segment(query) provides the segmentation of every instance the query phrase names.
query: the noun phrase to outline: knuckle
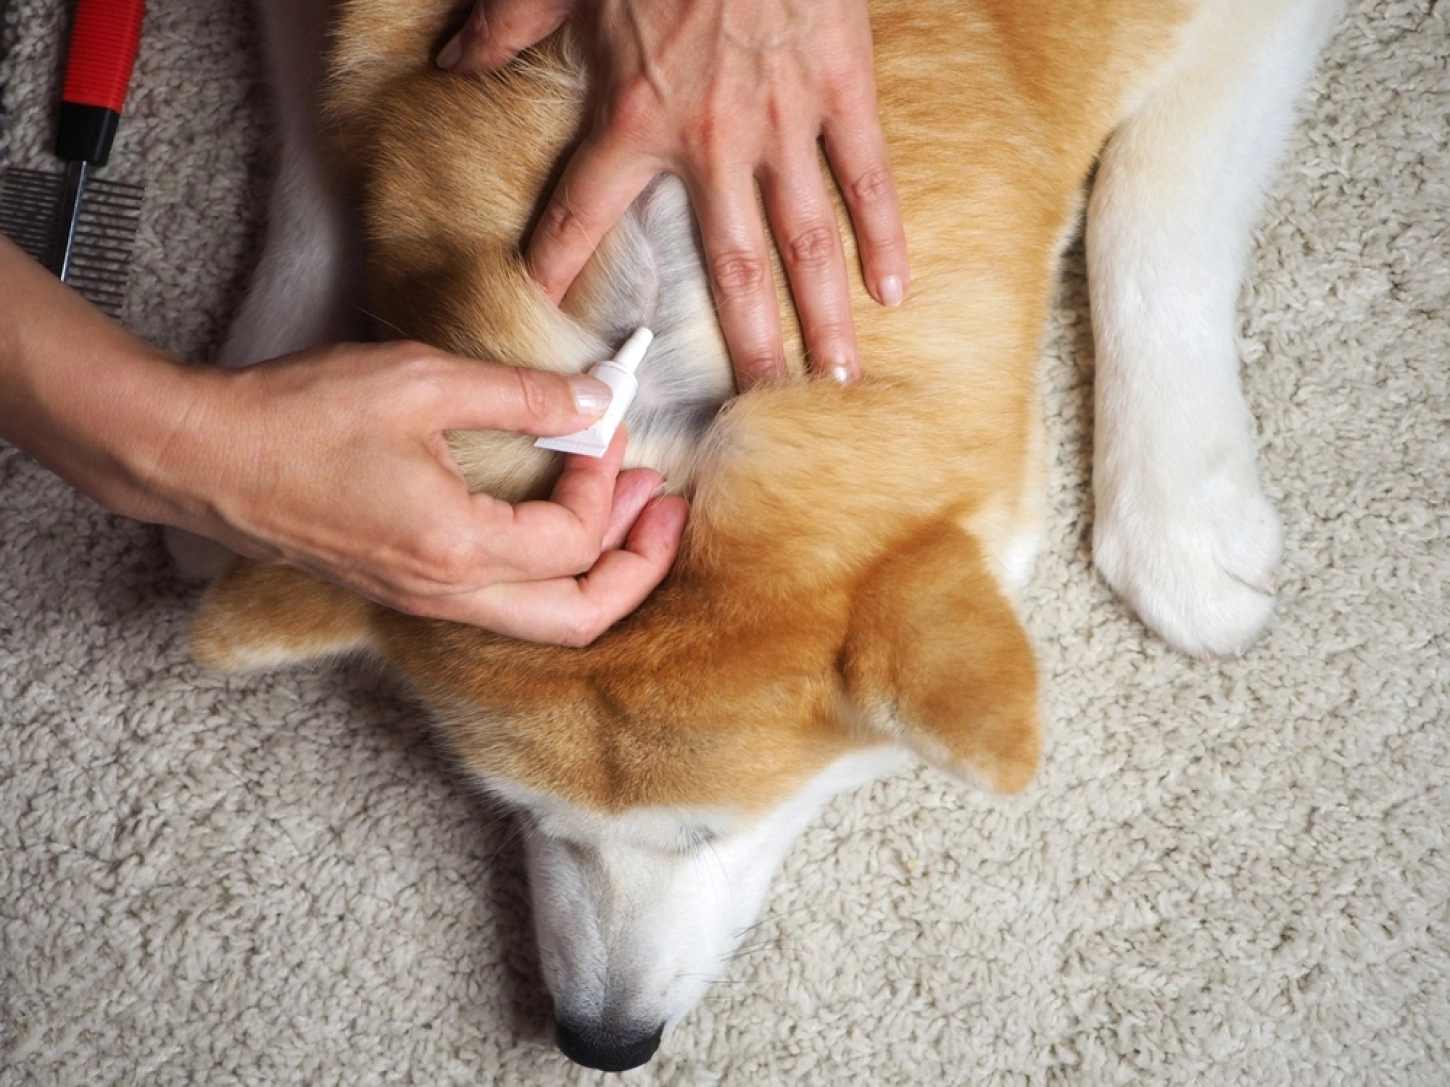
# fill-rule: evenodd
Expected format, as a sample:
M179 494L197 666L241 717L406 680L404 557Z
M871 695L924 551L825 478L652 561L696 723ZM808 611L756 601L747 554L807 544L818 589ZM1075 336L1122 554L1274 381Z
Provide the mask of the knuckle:
M584 226L579 216L563 192L555 195L548 205L541 220L540 227L545 233L553 237L566 238L584 231Z
M768 153L773 140L778 134L767 103L742 102L737 96L723 97L711 95L686 112L683 121L673 117L669 135L685 173L689 175L707 192L718 193L752 183L750 177ZM779 127L782 131L790 126L783 120Z
M889 205L894 196L894 184L890 170L884 167L876 169L869 170L857 177L850 186L850 191L857 205L863 208L875 208Z
M743 355L735 359L735 370L750 385L776 381L782 377L785 365L782 356L766 351Z
M788 259L793 267L809 271L818 271L831 265L840 238L833 226L818 222L790 236L787 246Z
M417 343L401 343L394 348L389 362L399 386L398 393L406 402L424 410L432 410L440 397L446 395L448 369L443 358L431 349Z
M732 251L715 256L710 263L712 280L721 299L728 301L746 297L759 291L764 284L767 271L765 259L758 254L745 251Z
M428 530L417 542L416 559L427 581L450 587L460 587L470 582L477 565L478 553L476 542L469 534L447 527Z
M437 352L423 344L410 341L397 341L387 345L385 358L388 365L395 369L399 376L410 381L429 381L436 378L440 371L440 357Z
M701 176L708 177L717 172L720 167L741 158L743 134L738 123L738 104L729 109L714 101L707 101L699 106L690 116L689 123L680 130L677 137L686 159Z
M680 133L679 140L685 161L696 174L708 177L711 165L723 159L721 134L718 125L708 117L696 118L688 129Z
M554 414L555 400L542 377L534 371L518 368L514 373L518 387L520 408L527 420L535 422L546 422Z
M410 340L392 340L382 345L381 350L388 361L393 365L407 369L420 369L433 366L436 361L436 352L423 343Z
M584 605L577 614L572 617L563 634L561 640L564 645L575 648L587 647L606 631L610 624L607 616L603 615L596 605Z

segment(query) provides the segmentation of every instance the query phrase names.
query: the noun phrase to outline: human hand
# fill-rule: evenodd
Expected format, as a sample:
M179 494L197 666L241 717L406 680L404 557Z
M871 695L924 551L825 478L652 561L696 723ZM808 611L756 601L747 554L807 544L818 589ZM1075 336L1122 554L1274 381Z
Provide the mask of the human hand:
M572 12L585 11L598 52L602 91L592 131L571 158L531 240L527 257L531 273L553 300L560 300L601 239L653 177L665 170L683 179L699 222L719 317L741 387L784 375L785 359L767 241L757 209L756 182L785 268L813 369L847 382L860 374L842 242L816 151L820 136L856 232L865 283L879 303L899 305L910 280L900 209L877 111L866 0L479 0L465 27L439 54L439 64L464 73L499 66L556 29Z
M443 435L449 429L510 430L541 436L569 433L589 425L607 405L610 390L600 382L462 359L416 344L342 345L309 351L240 371L199 371L185 430L179 427L150 475L185 515L185 526L252 557L288 562L403 611L468 623L527 640L583 645L638 606L670 569L688 508L682 498L655 496L661 477L646 469L620 472L625 439L619 435L604 458L570 457L550 500L509 505L484 494L470 495Z
M654 498L660 477L647 470L620 472L622 436L602 459L570 458L550 501L508 505L485 495L470 495L443 436L446 429L508 429L539 435L566 434L589 424L606 406L610 390L596 379L518 370L460 358L409 342L316 349L237 372L184 366L114 324L0 236L0 437L17 445L100 504L123 515L187 529L255 557L286 561L405 611L480 625L518 638L583 645L637 606L670 569L688 508L680 497Z

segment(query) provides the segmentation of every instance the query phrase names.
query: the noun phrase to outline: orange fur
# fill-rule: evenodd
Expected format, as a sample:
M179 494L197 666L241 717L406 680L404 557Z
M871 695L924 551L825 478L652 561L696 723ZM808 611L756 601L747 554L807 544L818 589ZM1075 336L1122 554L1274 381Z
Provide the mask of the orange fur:
M220 666L367 646L408 676L469 768L604 811L661 803L766 807L849 748L899 739L932 761L996 790L1018 790L1032 777L1040 748L1033 653L998 580L1040 516L1041 472L1036 366L1058 248L1075 220L1084 180L1103 141L1168 53L1192 5L1132 0L967 0L963 3L889 1L873 7L882 113L906 220L913 270L911 299L897 311L870 304L858 276L852 286L865 381L850 389L803 377L733 399L692 443L639 441L631 452L692 495L694 514L674 573L637 613L583 651L522 644L472 629L390 613L290 570L241 563L212 587L197 622L197 656ZM348 0L340 8L330 105L342 159L361 185L368 235L371 306L392 330L466 353L577 372L606 353L605 307L625 254L609 239L560 312L525 277L518 250L583 119L586 58L566 32L498 75L464 79L436 71L429 58L448 28L450 0ZM454 446L472 486L512 499L548 488L558 462L511 435L454 435ZM788 320L792 364L803 372L799 333Z

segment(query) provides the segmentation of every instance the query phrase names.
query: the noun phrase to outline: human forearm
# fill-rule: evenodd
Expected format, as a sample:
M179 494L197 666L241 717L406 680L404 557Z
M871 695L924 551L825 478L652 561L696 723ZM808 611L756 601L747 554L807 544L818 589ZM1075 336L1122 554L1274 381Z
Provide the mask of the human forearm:
M116 324L0 237L0 410L0 436L22 449L108 509L145 520L176 522L179 514L158 490L157 461L168 437L184 422L197 377L172 357Z

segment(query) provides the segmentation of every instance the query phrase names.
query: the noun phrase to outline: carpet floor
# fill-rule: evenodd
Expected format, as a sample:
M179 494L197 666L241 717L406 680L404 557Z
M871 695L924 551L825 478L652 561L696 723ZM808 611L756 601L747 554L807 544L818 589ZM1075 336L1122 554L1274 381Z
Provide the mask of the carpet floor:
M787 859L756 935L705 1003L666 1037L657 1061L626 1079L641 1084L1305 1085L1450 1083L1450 122L1450 14L1445 3L1356 0L1304 96L1303 115L1258 231L1241 324L1248 397L1259 421L1263 477L1286 522L1287 556L1274 626L1243 658L1204 665L1170 652L1117 603L1089 565L1091 350L1080 252L1070 257L1043 364L1051 444L1050 539L1026 603L1041 658L1051 735L1040 781L1011 802L974 794L923 768L835 801ZM174 576L156 530L107 515L13 449L0 448L0 1084L576 1084L604 1079L569 1064L549 1046L549 1006L534 959L520 857L509 819L472 793L430 742L422 717L387 680L359 667L307 668L236 680L191 664L184 635L198 592ZM126 321L140 333L191 359L214 352L254 260L268 165L253 27L244 3L194 0L151 5L129 110L107 175L147 186ZM6 15L1 163L46 167L67 3L11 0Z

